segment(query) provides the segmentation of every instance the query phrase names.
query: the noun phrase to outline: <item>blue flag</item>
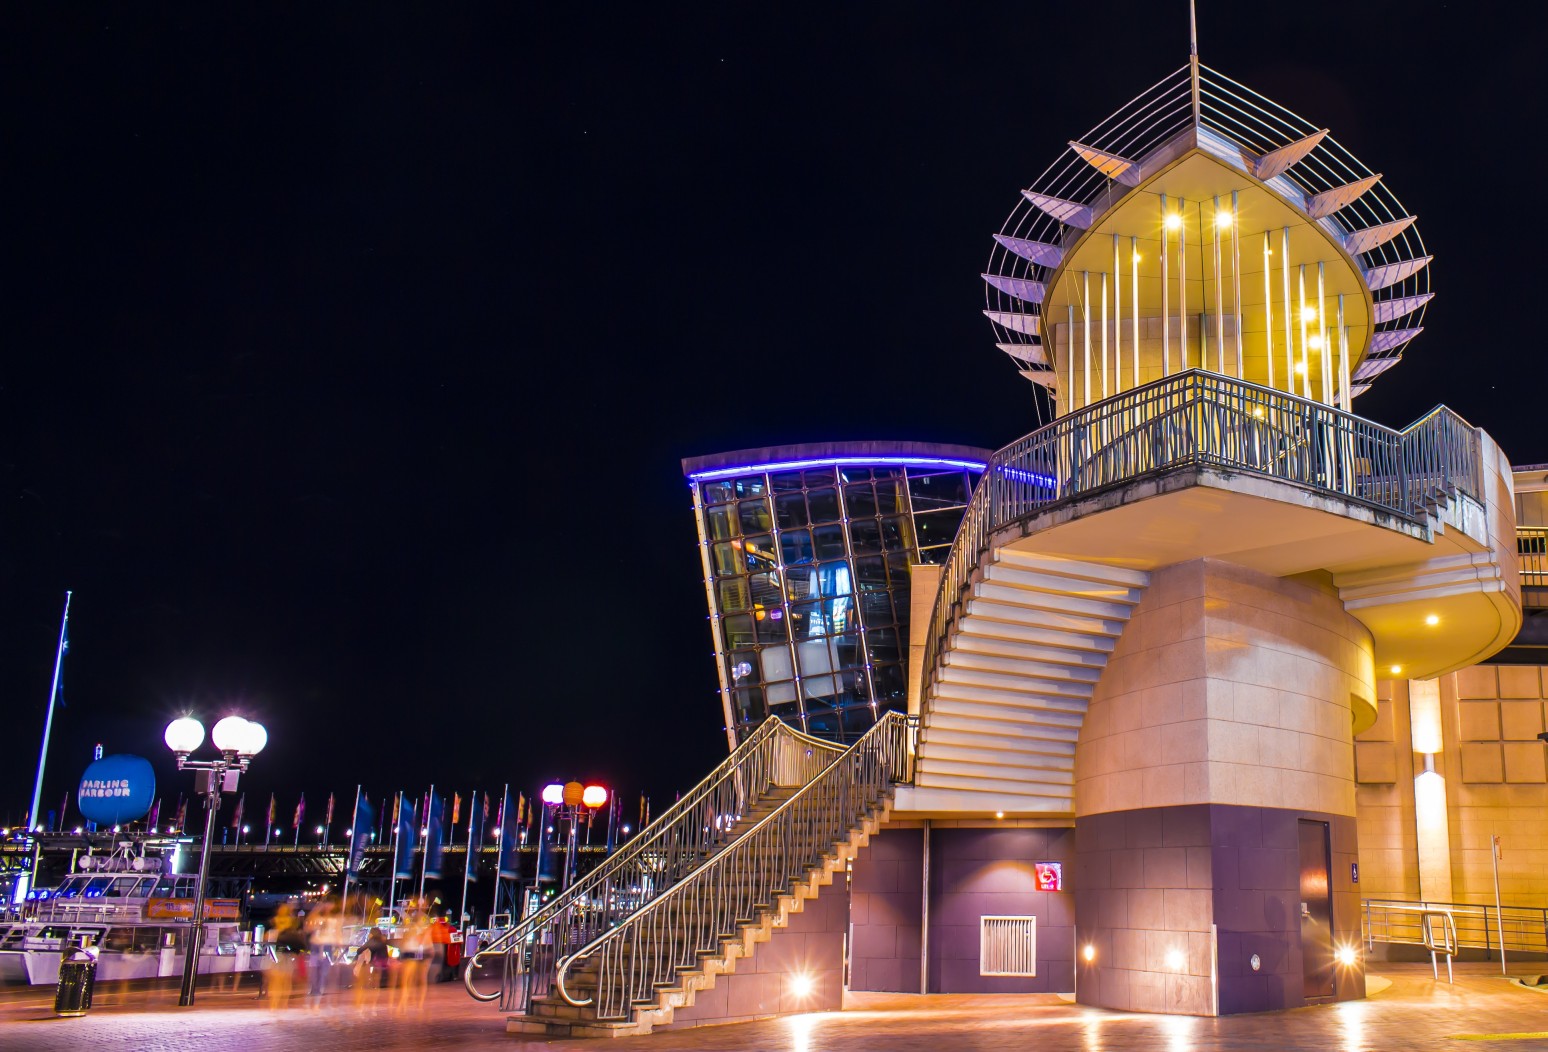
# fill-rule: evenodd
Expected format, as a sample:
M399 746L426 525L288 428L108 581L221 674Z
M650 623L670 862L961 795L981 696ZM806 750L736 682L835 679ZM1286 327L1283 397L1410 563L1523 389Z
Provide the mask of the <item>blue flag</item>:
M487 805L487 794L475 793L470 803L468 858L464 869L468 880L477 881L477 862L483 832L484 810ZM480 796L485 797L481 806Z
M398 795L396 842L394 869L394 878L413 878L413 858L417 839L417 825L414 819L413 808L401 792Z
M348 876L352 879L358 879L364 856L375 822L374 810L363 792L359 797L353 822L347 867Z
M443 802L432 787L428 798L426 823L427 831L424 876L440 878L442 871L443 848L442 841L442 818Z
M500 864L497 876L504 878L515 878L519 876L519 857L517 837L518 823L516 811L512 806L507 786L500 814Z

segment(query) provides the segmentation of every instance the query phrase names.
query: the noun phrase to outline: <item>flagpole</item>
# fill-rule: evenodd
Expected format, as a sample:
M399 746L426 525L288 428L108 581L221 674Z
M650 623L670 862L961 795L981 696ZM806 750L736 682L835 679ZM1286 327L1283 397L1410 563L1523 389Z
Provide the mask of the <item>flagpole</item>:
M36 829L43 781L46 758L62 666L62 660L65 649L69 608L73 592L67 590L58 643L52 683L35 782L28 819L28 829Z
M497 856L493 882L494 889L491 916L491 926L494 915L498 913L498 906L502 880L501 873L503 862L504 835L506 819L506 811L510 804L509 795L509 786L506 782L498 820L497 847Z
M467 894L474 849L473 835L474 823L472 817L477 805L477 795L475 791L470 804L470 815L468 825L467 851L465 861L465 868L460 910L463 915L460 919L459 928L465 930L467 921L471 916L467 902Z
M403 795L401 791L397 794L394 810L391 862L389 868L390 879L387 917L392 918L393 914L397 876L396 872L399 832L401 825L401 808L403 804Z
M361 789L361 785L357 783L357 792L351 820L351 833L347 849L345 871L345 881L340 906L341 915L348 917L348 897L351 880L350 865L354 853L353 838L358 831L356 827Z
M418 894L421 908L424 903L424 890L428 858L428 839L422 835L416 822L415 834L416 839L423 842L423 847ZM424 818L427 828L431 819L430 813L435 804L434 787L432 782L426 802L426 810Z

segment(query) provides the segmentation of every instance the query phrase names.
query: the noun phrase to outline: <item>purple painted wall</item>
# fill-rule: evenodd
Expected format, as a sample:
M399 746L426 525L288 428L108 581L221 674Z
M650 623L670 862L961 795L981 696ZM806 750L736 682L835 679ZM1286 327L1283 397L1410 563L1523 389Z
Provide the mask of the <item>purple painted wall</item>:
M1072 988L1074 906L1072 892L1038 892L1032 865L1034 861L1064 862L1067 880L1074 858L1074 830L1067 828L933 828L931 832L930 992L946 993L1066 992ZM1036 916L1037 973L1036 977L993 977L980 975L980 917L987 915Z
M921 942L923 841L922 830L905 828L881 830L853 860L850 891L851 952L849 989L860 991L914 993L920 992L920 946Z
M1123 1010L1208 1014L1211 1010L1209 925L1218 926L1219 1011L1226 1014L1297 1007L1304 1003L1300 934L1298 821L1303 818L1330 824L1333 942L1359 944L1359 891L1351 882L1350 864L1358 857L1353 818L1291 810L1214 804L1156 808L1094 815L1078 819L1077 918L1082 943L1094 946L1095 960L1080 965L1078 990L1081 1003ZM1363 971L1358 967L1336 970L1338 1000L1364 995ZM1252 972L1250 957L1260 957L1260 971Z
M839 1010L842 1006L842 973L845 930L848 918L848 900L840 874L833 885L821 888L818 897L804 902L802 912L790 915L787 927L774 931L769 941L757 946L753 955L735 962L735 972L717 976L712 987L698 992L692 1005L675 1010L672 1023L664 1029L731 1022L788 1013ZM808 993L800 993L795 982L799 978L811 983Z

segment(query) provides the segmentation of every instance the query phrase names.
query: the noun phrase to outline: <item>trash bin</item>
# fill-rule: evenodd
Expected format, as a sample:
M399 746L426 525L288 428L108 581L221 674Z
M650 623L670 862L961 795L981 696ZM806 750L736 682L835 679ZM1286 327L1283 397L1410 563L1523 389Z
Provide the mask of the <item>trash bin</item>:
M91 1006L97 960L94 948L80 945L75 945L66 951L60 965L54 1008L56 1015L63 1017L75 1017L84 1016Z

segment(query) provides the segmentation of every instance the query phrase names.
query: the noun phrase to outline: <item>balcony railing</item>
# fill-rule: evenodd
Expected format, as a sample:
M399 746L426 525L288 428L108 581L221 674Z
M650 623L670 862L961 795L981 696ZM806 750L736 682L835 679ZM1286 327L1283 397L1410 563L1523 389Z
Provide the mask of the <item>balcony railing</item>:
M1506 953L1548 954L1548 911L1542 908L1472 904L1378 900L1362 900L1364 937L1368 947L1379 944L1425 945L1424 914L1443 913L1452 916L1458 949L1481 949L1497 955L1503 942Z
M1523 589L1548 589L1548 526L1517 526L1517 544L1520 568L1520 581Z
M942 644L959 602L995 532L1053 507L1123 485L1203 466L1274 479L1371 508L1411 524L1427 525L1429 514L1460 494L1478 501L1481 490L1481 451L1477 430L1443 406L1399 432L1324 404L1210 372L1192 370L1130 390L1060 418L997 452L991 459L969 503L943 572L932 617L924 666L927 683L935 674Z

